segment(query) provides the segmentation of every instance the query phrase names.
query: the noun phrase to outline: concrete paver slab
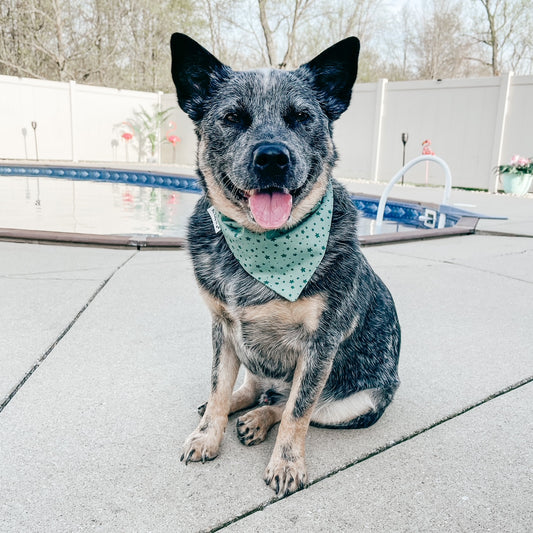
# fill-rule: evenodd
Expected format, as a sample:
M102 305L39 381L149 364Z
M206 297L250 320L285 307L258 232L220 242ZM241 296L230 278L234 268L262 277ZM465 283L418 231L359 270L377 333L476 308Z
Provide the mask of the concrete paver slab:
M140 252L117 272L39 369L0 415L0 482L5 489L0 507L6 529L41 531L65 531L94 528L111 531L132 529L159 531L194 531L222 524L271 500L272 494L261 480L275 437L275 429L264 444L247 450L237 442L233 419L229 427L218 459L208 464L183 466L177 462L182 442L198 421L195 409L208 395L211 354L209 317L194 284L191 266L185 252ZM336 431L312 428L308 438L308 466L312 480L322 477L428 427L474 403L530 376L532 332L510 317L526 315L530 308L532 284L494 274L408 255L400 257L387 253L397 245L364 250L392 290L404 330L400 372L403 383L395 400L380 422L368 430ZM453 256L455 238L440 241ZM470 247L477 247L473 236Z
M489 272L524 281L533 282L533 239L517 237L513 238L482 235L470 235L462 237L453 237L453 246L449 247L444 240L438 239L421 242L410 242L384 248L380 247L366 249L367 255L378 258L381 263L386 261L381 255L386 254L391 254L395 257L388 262L398 266L412 258L426 259L429 263L451 263L471 267L480 271Z
M136 250L125 250L90 247L45 245L18 243L0 242L0 278L6 277L10 279L53 279L66 280L70 279L81 280L104 280L128 257L134 254Z
M87 302L104 280L108 278L116 268L135 252L129 251L49 246L0 242L0 404L58 337Z
M533 487L530 480L533 467L533 426L530 409L533 402L533 385L529 384L510 392L397 446L338 473L304 491L269 506L227 527L223 531L252 533L291 531L321 532L327 531L410 532L530 532L533 526Z

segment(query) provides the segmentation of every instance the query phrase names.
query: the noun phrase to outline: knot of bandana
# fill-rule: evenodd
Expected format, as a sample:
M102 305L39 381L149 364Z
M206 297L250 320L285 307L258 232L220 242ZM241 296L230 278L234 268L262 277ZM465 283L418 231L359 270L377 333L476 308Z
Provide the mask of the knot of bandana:
M329 183L325 194L321 200L299 224L287 230L273 230L262 233L252 232L217 211L215 215L229 248L244 270L258 281L289 301L296 301L319 265L325 253L331 226L333 207L333 192L331 183Z

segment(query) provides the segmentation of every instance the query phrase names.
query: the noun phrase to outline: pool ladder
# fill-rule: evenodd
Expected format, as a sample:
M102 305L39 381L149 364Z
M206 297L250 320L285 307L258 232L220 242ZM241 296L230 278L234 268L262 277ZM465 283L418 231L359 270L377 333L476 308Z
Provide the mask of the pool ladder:
M445 175L445 185L442 205L449 205L449 200L451 192L452 181L450 169L445 161L437 156L429 155L422 155L410 161L402 168L398 172L389 182L386 187L381 196L376 217L376 233L382 233L383 218L388 197L392 188L408 170L417 164L424 161L432 161L438 164L443 168ZM426 226L431 227L444 228L446 221L446 215L443 213L438 213L434 210L426 209L425 214L419 218Z

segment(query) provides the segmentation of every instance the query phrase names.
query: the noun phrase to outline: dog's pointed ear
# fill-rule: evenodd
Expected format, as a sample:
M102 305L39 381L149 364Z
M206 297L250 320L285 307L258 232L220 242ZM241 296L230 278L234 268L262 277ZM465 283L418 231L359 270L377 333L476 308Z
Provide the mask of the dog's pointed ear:
M302 74L311 84L317 95L319 101L330 120L336 120L345 111L350 103L352 88L357 76L357 71L360 42L356 37L349 37L328 48L309 62L301 66L296 72Z
M217 58L195 41L186 35L179 33L173 33L170 43L172 59L171 73L176 88L179 105L189 116L192 120L197 121L202 118L205 108L205 101L219 83L228 76L230 68L222 64Z

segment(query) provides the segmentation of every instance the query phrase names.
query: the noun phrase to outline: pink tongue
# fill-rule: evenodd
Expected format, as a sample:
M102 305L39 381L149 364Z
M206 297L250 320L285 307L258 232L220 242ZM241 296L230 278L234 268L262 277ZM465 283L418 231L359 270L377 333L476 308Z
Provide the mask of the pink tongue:
M249 205L255 221L264 229L276 229L284 225L290 215L292 207L292 197L289 193L277 192L270 193L268 192L253 193L249 200Z

